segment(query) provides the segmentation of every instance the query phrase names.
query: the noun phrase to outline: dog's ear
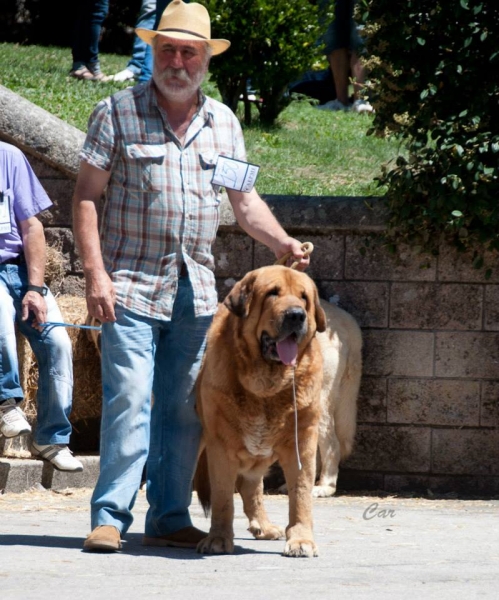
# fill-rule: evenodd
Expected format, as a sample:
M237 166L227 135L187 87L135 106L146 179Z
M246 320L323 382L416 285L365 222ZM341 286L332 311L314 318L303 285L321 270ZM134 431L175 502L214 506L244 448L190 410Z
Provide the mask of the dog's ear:
M253 288L254 278L245 277L235 284L231 291L226 297L223 303L232 313L239 317L244 318L248 317L251 300L253 293Z
M327 324L325 312L322 307L320 301L318 293L316 288L314 292L315 310L315 315L316 327L318 332L325 332Z

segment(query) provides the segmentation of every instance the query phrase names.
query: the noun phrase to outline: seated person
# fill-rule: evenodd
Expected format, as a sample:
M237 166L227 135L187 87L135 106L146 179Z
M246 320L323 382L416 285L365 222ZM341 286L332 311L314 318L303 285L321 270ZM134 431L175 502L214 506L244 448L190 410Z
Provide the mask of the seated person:
M44 282L46 254L44 228L36 215L52 205L23 153L12 145L0 141L0 342L2 350L0 360L0 434L7 438L30 433L32 428L18 406L24 398L20 383L15 327L28 339L37 361L39 374L37 398L37 424L30 450L34 456L48 461L58 470L78 472L84 470L81 462L74 457L68 447L72 427L69 420L72 404L73 380L72 349L71 342L65 329L60 327L41 327L40 323L63 321L54 297Z

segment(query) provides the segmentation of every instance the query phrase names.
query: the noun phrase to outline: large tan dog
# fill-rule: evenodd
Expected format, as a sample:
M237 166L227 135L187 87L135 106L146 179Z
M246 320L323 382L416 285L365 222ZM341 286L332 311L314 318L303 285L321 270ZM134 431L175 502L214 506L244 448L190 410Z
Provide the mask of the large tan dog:
M197 407L203 426L203 438L207 461L201 456L195 483L199 498L206 511L211 503L212 515L210 534L197 546L200 553L233 553L234 488L241 493L245 513L249 520L249 531L258 539L278 539L284 536L283 530L269 521L263 505L263 477L270 465L278 460L285 474L289 496L289 523L287 527L284 556L318 556L312 529L312 489L314 484L321 406L321 391L323 378L322 355L316 332L326 331L326 321L315 284L306 274L281 266L270 266L251 271L235 285L217 312L208 336L207 349L199 378Z

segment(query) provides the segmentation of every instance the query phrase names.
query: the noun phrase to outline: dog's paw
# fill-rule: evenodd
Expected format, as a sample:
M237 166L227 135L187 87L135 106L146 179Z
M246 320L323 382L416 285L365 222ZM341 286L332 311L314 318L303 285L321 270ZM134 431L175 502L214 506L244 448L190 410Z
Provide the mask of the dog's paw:
M248 528L248 530L256 539L267 540L276 540L284 538L285 534L284 529L276 525L269 523L262 528L258 522L252 522Z
M283 554L284 556L293 557L300 557L309 558L318 556L318 550L316 545L314 541L312 540L290 539L286 544Z
M336 492L336 487L328 485L317 485L313 487L312 496L316 498L320 498L333 497Z
M287 484L285 483L283 484L277 488L277 492L278 494L287 495L288 493L288 491Z
M200 541L197 547L197 552L204 554L232 554L234 551L234 546L233 539L216 535L208 535L207 537Z

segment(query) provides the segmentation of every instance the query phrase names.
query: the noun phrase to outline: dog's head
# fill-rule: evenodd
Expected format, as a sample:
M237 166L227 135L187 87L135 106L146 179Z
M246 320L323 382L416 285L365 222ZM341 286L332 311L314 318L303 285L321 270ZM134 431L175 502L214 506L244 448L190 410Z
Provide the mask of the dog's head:
M311 278L304 273L282 266L267 266L250 272L236 284L224 301L224 305L234 314L244 320L244 330L247 338L252 337L258 344L262 357L267 361L279 362L288 365L295 365L301 350L307 346L317 331L325 331L326 321L324 312L320 305L317 289Z

